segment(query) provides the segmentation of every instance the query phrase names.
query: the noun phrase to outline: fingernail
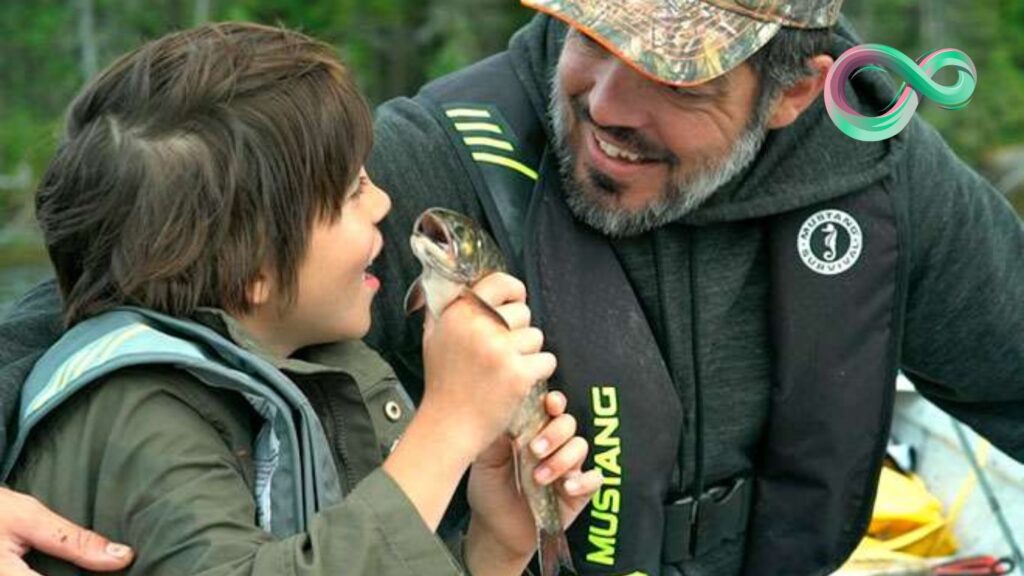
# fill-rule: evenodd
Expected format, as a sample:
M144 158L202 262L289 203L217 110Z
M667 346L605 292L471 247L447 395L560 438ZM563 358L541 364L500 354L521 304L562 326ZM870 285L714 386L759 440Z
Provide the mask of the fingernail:
M543 456L546 452L549 446L548 442L545 438L541 437L536 439L531 443L531 447L534 453L538 456Z
M541 466L535 469L535 476L539 482L543 482L547 480L552 474L551 469L546 466Z
M124 545L115 543L109 543L105 549L106 554L116 558L123 558L127 556L130 552L130 548Z
M579 481L574 478L565 481L564 485L565 491L571 495L577 495L579 492L581 487Z

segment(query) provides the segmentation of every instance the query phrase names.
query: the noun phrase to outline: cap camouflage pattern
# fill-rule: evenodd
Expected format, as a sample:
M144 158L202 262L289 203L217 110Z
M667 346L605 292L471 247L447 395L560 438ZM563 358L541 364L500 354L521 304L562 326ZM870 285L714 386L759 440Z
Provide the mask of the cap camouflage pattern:
M557 17L590 36L642 73L658 81L681 86L699 84L720 76L741 63L763 46L784 26L804 28L822 28L832 26L838 18L842 0L521 0L522 4Z

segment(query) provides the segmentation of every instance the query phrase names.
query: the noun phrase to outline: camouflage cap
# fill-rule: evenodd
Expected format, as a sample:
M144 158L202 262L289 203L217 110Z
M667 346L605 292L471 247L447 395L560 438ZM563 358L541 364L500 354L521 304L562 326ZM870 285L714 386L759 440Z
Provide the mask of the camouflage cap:
M521 0L522 4L558 18L591 37L636 69L655 80L677 86L700 84L724 74L744 61L768 42L782 27L821 28L832 26L838 18L842 0Z

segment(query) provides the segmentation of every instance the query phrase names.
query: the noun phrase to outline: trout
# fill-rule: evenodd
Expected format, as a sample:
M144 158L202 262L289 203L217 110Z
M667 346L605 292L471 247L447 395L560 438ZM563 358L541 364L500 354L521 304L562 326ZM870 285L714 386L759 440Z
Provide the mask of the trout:
M471 299L503 325L507 324L497 311L477 296L471 288L475 283L492 272L507 272L504 258L494 239L473 220L459 213L441 208L430 208L420 215L414 224L410 240L411 250L423 267L421 275L410 287L404 299L407 315L425 306L436 319L453 301L463 297ZM539 462L528 447L550 419L544 407L544 398L548 390L547 382L542 380L535 384L513 418L508 431L512 439L516 472L516 484L525 496L537 527L538 551L541 576L556 576L562 567L574 572L567 541L560 519L558 498L552 485L541 487L534 482L532 474Z

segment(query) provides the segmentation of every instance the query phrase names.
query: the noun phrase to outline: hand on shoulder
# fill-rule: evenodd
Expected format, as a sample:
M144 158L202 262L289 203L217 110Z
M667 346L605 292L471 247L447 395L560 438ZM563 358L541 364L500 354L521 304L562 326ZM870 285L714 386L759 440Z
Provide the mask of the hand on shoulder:
M21 558L32 549L66 560L91 571L107 572L123 569L133 561L133 552L126 546L110 542L101 535L81 527L59 516L32 497L0 487L0 507L4 512L0 517L0 574L7 576L27 576L35 574Z

